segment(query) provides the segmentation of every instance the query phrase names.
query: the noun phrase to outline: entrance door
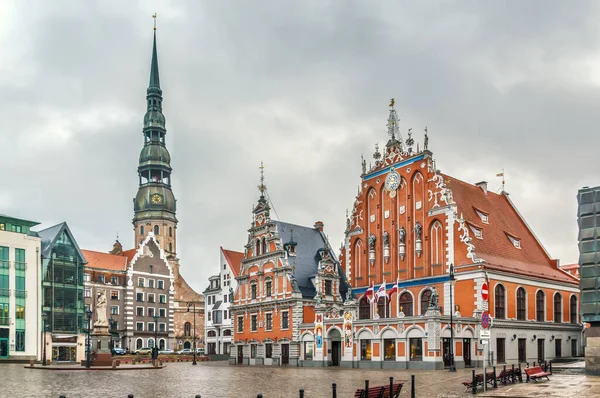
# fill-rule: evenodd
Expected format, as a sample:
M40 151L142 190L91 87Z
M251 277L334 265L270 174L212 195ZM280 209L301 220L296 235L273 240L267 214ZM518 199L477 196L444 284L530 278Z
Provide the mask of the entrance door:
M443 359L444 367L450 367L450 338L443 338Z
M288 365L289 363L289 344L282 344L281 347L281 355L282 359L281 364L284 365Z
M538 344L537 342L538 348L538 363L540 363L544 362L545 358L545 348L544 350L545 343L544 345L545 341L544 339L538 339Z
M571 342L571 355L572 357L576 357L578 355L577 344L577 339L572 339Z
M243 364L243 347L244 346L241 345L237 346L237 364Z
M518 339L518 361L519 363L523 363L527 362L526 349L526 339L522 338Z
M8 339L4 338L0 338L0 358L7 358L9 355L9 350Z
M562 339L555 339L555 356L556 358L560 358L562 355Z
M332 366L339 366L340 364L341 350L341 342L339 341L333 341L331 342L332 352Z
M465 367L470 367L472 366L471 361L471 339L463 339L463 356Z

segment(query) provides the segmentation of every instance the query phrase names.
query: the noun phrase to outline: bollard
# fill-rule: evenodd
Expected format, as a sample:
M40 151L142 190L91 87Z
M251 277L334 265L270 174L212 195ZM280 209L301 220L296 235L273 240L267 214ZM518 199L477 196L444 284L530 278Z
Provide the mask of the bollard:
M416 397L415 384L415 375L411 375L411 398L415 398Z
M529 382L530 380L529 375L526 371L526 382Z
M393 395L393 377L389 377L390 385L390 390L389 397L392 397Z
M550 368L549 372L552 373L552 361L550 361L549 364L549 370Z
M367 380L365 380L365 395L368 395L369 383L369 381Z
M514 364L512 364L511 373L511 383L514 384L516 380L515 369Z
M519 363L518 372L519 370L519 382L521 383L523 382L522 377L522 372L521 363Z
M299 392L299 398L304 398L304 389L300 389Z
M128 398L134 398L134 394L128 394Z
M474 368L472 371L472 393L474 396L477 392L476 379L476 372Z
M548 366L547 361L544 361L544 372L547 372Z
M337 393L336 389L337 387L336 383L332 383L332 396L333 398L337 398Z
M58 398L66 398L66 396L64 395L62 395Z
M258 398L263 398L263 395L262 394L258 394L257 397Z
M496 366L493 366L493 388L498 388L497 383Z
M201 396L202 395L198 394L194 397L197 398L201 398Z

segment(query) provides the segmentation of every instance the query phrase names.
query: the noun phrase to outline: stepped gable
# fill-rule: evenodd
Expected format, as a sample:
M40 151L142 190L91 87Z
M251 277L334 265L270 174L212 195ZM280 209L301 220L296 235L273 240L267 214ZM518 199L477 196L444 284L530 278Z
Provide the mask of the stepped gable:
M578 284L578 280L572 276L558 268L558 261L551 258L522 217L506 193L497 194L489 191L485 192L479 187L450 176L442 174L447 186L452 192L452 196L457 206L457 212L464 218L465 222L482 231L482 239L475 238L471 230L470 234L477 256L485 261L485 267L490 269L505 270L527 276L534 276L567 283ZM520 239L520 248L516 248L508 236ZM488 223L484 223L477 210L488 215Z

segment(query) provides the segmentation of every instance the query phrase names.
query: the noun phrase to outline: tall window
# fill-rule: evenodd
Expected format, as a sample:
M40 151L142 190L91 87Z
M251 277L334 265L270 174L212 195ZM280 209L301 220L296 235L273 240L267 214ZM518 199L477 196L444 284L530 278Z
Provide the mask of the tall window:
M144 226L140 226L140 235L144 235Z
M444 248L442 243L443 233L441 222L437 221L432 224L430 235L431 251L430 249L431 264L432 266L436 265L440 265L444 262L445 254Z
M384 339L384 360L394 360L396 359L395 340L396 339Z
M423 291L421 295L421 315L425 315L426 311L428 310L431 296L431 292L432 293L430 289L426 289L428 290Z
M191 324L190 322L186 322L184 325L184 336L190 336L191 334Z
M557 323L561 323L562 321L562 297L560 293L556 293L554 296L554 322Z
M371 340L361 340L361 360L371 360L372 352Z
M251 299L256 299L257 297L257 286L256 282L252 282L251 285Z
M378 299L377 306L378 314L380 318L388 318L390 315L390 301L388 297L381 297Z
M497 359L497 363L504 363L506 362L505 357L505 338L497 338L496 341Z
M413 299L411 294L407 292L405 292L400 295L399 301L400 309L404 314L406 316L413 316Z
M526 320L526 292L524 288L520 286L517 290L517 319L520 320Z
M258 324L257 319L257 315L251 315L251 331L257 331Z
M495 315L496 319L505 319L505 289L503 285L497 285L495 288Z
M359 305L359 319L370 319L371 317L369 300L365 297L364 297L360 300Z
M573 295L570 299L570 323L574 324L578 323L577 299L575 295Z
M261 241L261 246L262 244L261 251L263 254L267 252L267 250L265 249L267 249L265 237L263 237Z
M258 238L256 241L255 255L257 256L261 254L260 250L261 246L260 240Z
M272 314L270 313L265 313L266 317L265 324L266 322L265 329L268 330L272 330Z
M154 234L157 235L159 234L159 227L160 226L156 225L154 227Z
M354 248L354 255L352 258L355 263L355 269L356 277L361 277L362 275L362 259L363 251L362 242L360 239L356 241Z
M325 295L327 295L329 296L333 294L332 283L332 281L328 280L326 280L325 283Z
M172 227L169 227L169 237L172 237Z
M289 312L287 311L282 311L281 316L281 329L289 329Z
M267 297L271 297L272 293L272 282L271 280L267 280L265 284L266 295Z
M545 313L544 309L545 301L545 296L544 292L540 290L540 291L537 292L536 297L536 320L539 322L545 322Z
M237 332L241 333L242 332L244 331L244 321L243 316L239 316L237 319Z

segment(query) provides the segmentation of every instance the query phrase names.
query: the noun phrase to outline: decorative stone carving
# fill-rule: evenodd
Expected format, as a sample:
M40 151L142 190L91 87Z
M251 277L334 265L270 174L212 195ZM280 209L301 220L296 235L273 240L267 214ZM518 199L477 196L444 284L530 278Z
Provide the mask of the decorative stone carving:
M437 310L439 307L439 297L435 287L431 288L432 292L430 299L429 305L429 309L432 309Z
M107 318L107 310L106 312L107 305L106 290L102 289L103 290L99 290L96 302L96 308L95 306L96 316L96 321L94 324L95 327L107 327L109 326Z

